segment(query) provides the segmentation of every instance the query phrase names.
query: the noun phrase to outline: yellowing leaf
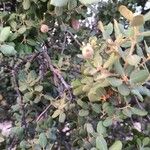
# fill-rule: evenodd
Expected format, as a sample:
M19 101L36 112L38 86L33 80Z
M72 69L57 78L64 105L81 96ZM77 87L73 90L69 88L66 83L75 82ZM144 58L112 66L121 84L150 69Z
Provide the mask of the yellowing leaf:
M131 21L133 19L133 15L132 11L131 11L125 6L121 5L119 8L119 11L123 17L124 17L128 20Z
M58 110L54 111L53 116L52 114L52 118L55 118L59 116L62 112L60 109L56 109Z
M144 19L143 15L137 15L136 17L135 15L131 21L131 26L140 26L144 24Z

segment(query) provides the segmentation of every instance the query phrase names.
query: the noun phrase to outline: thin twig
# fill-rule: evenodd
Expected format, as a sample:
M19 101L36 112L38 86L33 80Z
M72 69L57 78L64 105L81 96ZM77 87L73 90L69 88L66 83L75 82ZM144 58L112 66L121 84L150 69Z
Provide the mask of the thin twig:
M44 56L48 62L48 65L50 69L53 73L54 75L58 75L57 76L63 85L64 85L65 89L69 90L70 89L70 85L68 85L62 76L59 72L58 70L53 67L52 62L46 50L44 50L43 53Z
M67 31L70 35L81 48L82 45L74 36L71 32L67 30Z
M19 90L19 87L17 82L16 71L17 67L16 65L13 71L12 69L13 82L14 88L17 94L19 101L20 105L19 103L20 107L20 111L22 112L22 119L21 126L24 126L26 129L27 124L26 123L25 114L25 110L23 102L23 99Z
M37 116L36 122L38 122L41 118L51 106L51 105L50 103L38 117Z

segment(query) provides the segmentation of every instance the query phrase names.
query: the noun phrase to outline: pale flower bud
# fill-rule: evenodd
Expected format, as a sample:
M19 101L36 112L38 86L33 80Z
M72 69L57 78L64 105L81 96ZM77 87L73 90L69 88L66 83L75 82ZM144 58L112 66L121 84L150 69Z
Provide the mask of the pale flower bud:
M93 58L94 52L93 48L92 47L88 42L87 45L83 46L82 49L82 54L85 59L89 59Z
M40 30L42 33L47 33L49 29L49 28L46 24L42 24Z

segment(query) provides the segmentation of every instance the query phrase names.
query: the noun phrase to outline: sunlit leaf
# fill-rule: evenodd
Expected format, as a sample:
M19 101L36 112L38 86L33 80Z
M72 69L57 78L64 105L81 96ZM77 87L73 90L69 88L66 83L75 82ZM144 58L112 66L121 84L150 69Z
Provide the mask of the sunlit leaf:
M110 146L109 150L122 150L123 145L121 141L118 140L114 142L112 146L111 144L111 148Z
M2 29L0 33L0 43L6 41L10 35L10 27L6 27L2 28Z
M56 6L57 7L61 7L67 5L68 1L69 0L51 0L50 3L52 5Z
M96 3L100 2L100 0L79 0L82 4L86 5Z

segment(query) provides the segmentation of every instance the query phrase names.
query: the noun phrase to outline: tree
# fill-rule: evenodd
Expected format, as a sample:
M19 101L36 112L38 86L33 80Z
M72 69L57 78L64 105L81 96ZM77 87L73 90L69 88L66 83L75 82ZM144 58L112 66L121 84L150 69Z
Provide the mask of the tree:
M149 134L148 125L149 118L147 108L149 104L148 99L150 92L148 87L149 73L149 69L148 65L149 59L149 48L147 42L142 40L149 35L149 31L144 30L144 21L148 22L150 14L134 16L131 10L126 7L129 3L133 4L133 1L123 2L117 2L118 4L114 10L111 9L116 1L106 3L95 0L18 0L12 3L4 0L3 3L4 9L0 14L0 79L1 83L0 88L0 97L2 108L2 112L7 115L7 119L12 121L12 126L9 137L1 136L1 148L11 149L16 146L19 149L86 149L115 150L137 148L141 149L148 148L150 141L148 137ZM90 15L86 12L89 8L95 13L95 21L91 28L84 26L85 20ZM135 129L135 123L142 125L143 131ZM97 5L101 6L101 11L95 10ZM126 30L124 27L124 22L130 26ZM120 19L121 15L125 19ZM104 12L102 16L100 11ZM131 136L132 140L128 140Z

